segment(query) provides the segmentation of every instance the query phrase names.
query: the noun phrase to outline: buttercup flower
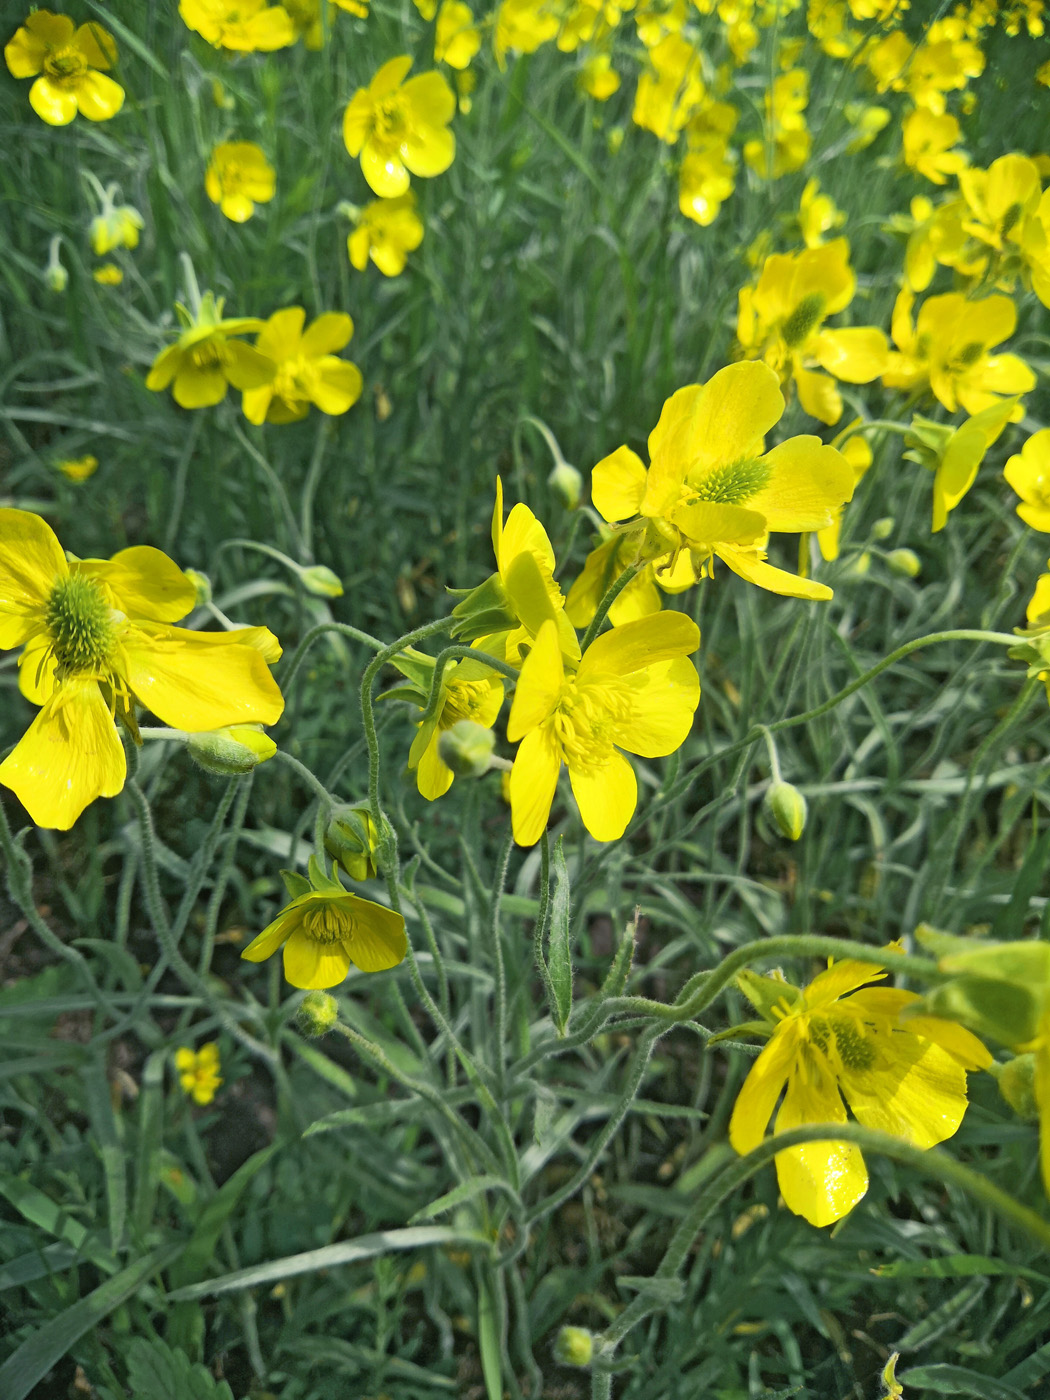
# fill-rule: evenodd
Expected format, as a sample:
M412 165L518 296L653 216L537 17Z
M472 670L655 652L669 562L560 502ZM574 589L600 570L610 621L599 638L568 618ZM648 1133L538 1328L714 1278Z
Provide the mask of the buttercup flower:
M434 715L420 723L409 753L408 768L415 772L418 791L426 800L436 800L451 787L455 775L439 754L440 736L464 719L488 729L495 722L504 698L503 681L484 663L467 658L447 665L443 669L438 707ZM408 647L392 661L411 683L390 693L392 697L407 699L423 708L427 702L434 671L433 659Z
M495 506L492 519L492 540L498 571L473 590L452 590L465 596L452 610L457 620L451 635L457 639L476 643L481 650L517 666L547 620L553 621L561 650L573 661L580 659L579 642L565 612L564 596L554 579L555 555L546 532L531 510L520 501L512 509L504 525L502 481L497 477Z
M273 379L277 367L273 360L233 337L251 331L259 331L265 324L259 317L222 318L223 298L216 299L210 291L205 293L196 317L181 304L176 304L176 311L184 328L178 340L158 355L145 381L147 389L162 391L172 384L175 401L186 409L211 406L222 401L230 384L243 391L259 388Z
M653 560L659 585L674 591L711 574L714 556L751 582L783 595L813 599L831 598L829 587L791 574L765 563L765 546L770 531L816 531L833 523L838 508L853 495L853 472L842 454L811 436L793 437L764 453L764 437L784 413L785 404L774 372L764 363L749 361L723 368L706 384L679 389L665 404L659 422L649 437L650 469L625 445L606 457L592 471L592 500L608 523L626 522L619 530L635 539L635 561Z
M238 52L272 51L295 43L297 36L296 27L282 5L267 6L266 0L180 0L179 13L186 25L215 47Z
M800 169L808 158L812 142L804 114L809 94L809 75L805 69L797 68L778 76L765 96L766 122L770 137L753 138L744 144L744 159L755 173L765 178L778 178L783 174Z
M199 1105L205 1105L211 1102L223 1080L219 1073L220 1065L219 1047L215 1041L203 1044L197 1052L188 1047L181 1047L175 1052L174 1061L183 1091Z
M992 1056L974 1035L954 1023L927 1016L901 1020L901 1010L920 1000L916 993L867 985L886 976L878 965L846 960L831 964L804 989L746 973L739 982L771 1027L769 1041L754 1063L737 1098L729 1126L730 1143L742 1155L759 1146L782 1091L787 1090L776 1118L775 1133L808 1124L846 1122L843 1095L860 1123L926 1149L955 1134L967 1107L966 1071L986 1068ZM848 1213L867 1191L868 1177L862 1154L855 1145L828 1140L785 1149L775 1159L779 1187L787 1207L816 1226L828 1225Z
M346 891L339 882L326 874L315 856L310 859L310 879L290 872L283 872L291 901L240 955L248 961L261 962L283 947L284 976L291 985L301 989L324 990L344 981L351 965L366 973L387 970L401 963L408 948L404 919L392 910Z
M648 50L649 67L643 70L639 78L632 118L635 124L654 133L662 141L672 144L704 97L705 89L701 76L700 55L696 46L677 34L670 34Z
M778 373L782 385L794 380L805 412L828 424L835 424L842 415L842 399L833 381L813 367L819 366L837 379L852 383L866 383L878 377L885 367L889 345L883 332L876 327L824 328L825 318L845 308L853 298L857 280L849 264L849 244L844 238L794 254L774 254L766 259L756 287L743 287L739 294L737 337L745 358L761 358Z
M111 560L68 561L51 528L37 515L9 508L0 511L0 649L21 647L19 682L24 697L43 708L15 749L0 765L0 782L13 790L38 826L68 829L95 797L116 795L124 785L127 767L115 720L137 736L134 703L144 705L164 723L189 733L241 722L276 723L284 703L266 663L281 654L275 638L265 629L250 628L221 633L200 633L170 626L196 605L196 586L168 557L152 547L125 548Z
M89 230L92 247L97 256L103 256L120 247L132 249L138 246L140 233L144 225L143 217L135 207L127 205L116 205L112 198L117 186L110 186L104 193L105 201L99 215L92 219Z
M845 214L837 208L831 196L820 192L820 186L817 178L811 178L805 185L800 200L798 216L800 231L807 248L821 247L824 242L824 234L841 226L845 221Z
M327 313L319 317L304 331L305 313L302 308L292 307L274 313L261 329L256 341L257 349L276 369L271 381L243 393L243 411L251 423L288 423L306 417L312 404L328 415L344 414L359 398L363 384L361 373L353 363L339 358L334 352L346 346L353 334L353 319L342 313Z
M475 23L474 16L469 6L461 0L443 0L437 15L434 45L434 61L447 63L452 68L462 70L467 68L481 47L481 34Z
M954 149L962 133L957 119L947 112L937 116L921 106L909 113L902 123L904 163L937 185L944 185L950 176L958 175L968 164L969 158L965 152Z
M350 262L358 271L364 271L370 258L384 276L395 277L404 270L408 254L419 246L424 236L424 225L418 214L415 194L411 189L395 199L381 199L373 201L362 209L355 211L356 227L346 240Z
M100 285L117 286L123 282L123 270L114 263L108 263L95 268L92 274L94 281Z
M96 23L89 22L77 28L68 16L43 9L33 11L4 48L8 70L17 78L36 77L29 94L30 104L41 119L50 125L59 126L69 124L79 112L90 121L103 121L112 118L122 107L125 94L123 88L105 73L117 60L116 44L106 30Z
M224 216L234 222L243 223L254 214L256 204L271 201L275 191L275 171L257 144L250 142L219 143L213 150L205 176L205 190L210 200L219 205Z
M89 454L79 458L58 460L55 464L58 470L69 480L78 483L85 481L93 475L97 469L99 464L96 456Z
M1001 395L1021 395L1035 387L1036 377L1023 360L1013 354L992 355L988 351L1014 333L1017 316L1013 302L1008 297L995 295L972 301L959 292L926 298L913 325L911 312L915 297L904 287L897 297L892 320L892 336L901 353L889 353L883 379L884 385L912 390L927 386L950 413L961 407L972 415L999 402ZM1021 405L1014 407L1013 421L1023 416Z
M947 517L971 489L979 467L988 449L997 439L1013 415L1017 400L1009 397L976 413L955 429L917 416L911 421L910 440L915 446L904 455L934 470L932 533L939 532L946 523Z
M585 628L593 618L606 591L632 563L637 554L637 547L628 536L608 530L607 536L587 557L583 568L572 585L565 604L566 613L574 627ZM655 571L651 563L641 565L638 573L618 594L608 612L610 622L617 625L659 612L662 607L661 595L655 581ZM691 586L693 579L691 568L685 586Z
M521 741L511 772L509 786L514 839L523 846L535 845L547 822L563 761L566 765L584 826L597 841L617 840L623 833L637 805L637 783L633 769L619 749L651 759L673 753L687 737L700 696L699 677L688 655L699 647L700 633L691 619L678 612L664 612L611 629L595 639L583 655L578 667L567 671L553 620L545 622L523 664L507 726L508 741Z
M349 103L344 114L343 137L349 155L360 158L361 169L372 191L382 197L398 197L408 190L411 174L422 177L435 177L450 167L455 155L455 137L447 128L456 110L456 96L444 77L435 69L404 82L413 61L408 54L389 59L378 71L367 89L359 89Z
M1018 516L1035 530L1050 534L1050 429L1042 429L1028 438L1019 453L1009 458L1004 469L1004 474L1009 484L1021 499L1016 508Z

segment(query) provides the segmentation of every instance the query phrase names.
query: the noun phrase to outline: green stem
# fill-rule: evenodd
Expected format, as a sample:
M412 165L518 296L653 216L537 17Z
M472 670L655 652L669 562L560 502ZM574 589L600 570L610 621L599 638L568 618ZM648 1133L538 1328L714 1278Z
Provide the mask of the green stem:
M619 595L634 580L642 565L629 565L607 589L600 602L594 616L585 633L581 645L581 652L585 652L594 640L611 607Z
M305 636L299 644L286 667L282 670L281 683L285 691L289 688L297 673L308 651L315 641L328 632L335 632L360 642L377 651L382 651L385 644L378 639L350 625L336 622L326 622L313 627Z
M506 1090L505 1076L507 1045L507 986L502 943L501 906L513 844L513 834L508 826L497 868L497 878L492 901L491 937L496 976L496 1013L495 1036L496 1045L494 1063L497 1091L501 1098L505 1100Z

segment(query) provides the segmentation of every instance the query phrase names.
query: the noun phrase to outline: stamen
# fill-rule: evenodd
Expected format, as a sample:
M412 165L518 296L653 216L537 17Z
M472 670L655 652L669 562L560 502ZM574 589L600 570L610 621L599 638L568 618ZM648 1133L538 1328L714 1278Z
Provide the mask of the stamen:
M353 935L354 917L349 911L329 901L310 907L303 918L303 931L318 944L326 945L348 941Z
M737 461L716 466L699 476L690 479L685 492L685 500L690 504L704 502L739 505L744 503L764 488L771 475L771 467L761 458L742 458Z
M47 601L46 623L57 665L57 678L61 679L70 674L85 672L98 672L106 669L114 637L113 614L102 587L93 579L74 572L55 584Z

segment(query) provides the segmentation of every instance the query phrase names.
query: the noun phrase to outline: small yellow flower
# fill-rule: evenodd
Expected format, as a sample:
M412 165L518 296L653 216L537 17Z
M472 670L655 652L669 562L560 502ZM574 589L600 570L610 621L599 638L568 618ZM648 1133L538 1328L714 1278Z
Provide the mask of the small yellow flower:
M125 90L105 73L117 59L116 46L111 36L98 23L88 22L77 28L68 16L43 9L33 11L4 48L8 69L15 78L37 77L29 93L30 103L37 115L49 125L59 126L71 123L78 112L91 121L105 121L116 115L124 103Z
M830 526L853 491L853 472L842 454L810 435L791 437L765 453L764 438L785 412L776 374L765 364L748 361L720 369L707 384L686 386L668 399L649 439L650 469L628 446L621 446L592 469L592 500L601 516L635 541L635 562L653 561L659 586L674 592L710 574L715 556L748 581L782 595L825 600L832 596L829 587L770 566L764 558L769 533L812 531Z
M1004 474L1010 486L1021 499L1016 509L1018 516L1035 530L1050 534L1050 429L1042 429L1028 438L1019 453L1009 458L1004 469Z
M242 629L220 633L200 633L170 626L195 607L196 585L162 552L147 546L125 549L109 560L68 561L51 528L39 516L22 510L0 509L0 649L21 647L18 684L25 698L42 708L25 735L0 766L0 782L13 790L38 826L69 829L87 805L100 796L112 797L124 787L126 764L116 719L136 736L135 702L145 706L163 722L188 733L241 722L275 723L283 711L283 698L268 669L265 652L275 659L281 650L267 629Z
M361 170L373 192L389 199L404 194L410 185L410 173L420 177L435 177L449 168L455 156L455 137L448 127L456 110L456 96L444 77L435 69L405 81L413 60L408 54L389 59L378 71L367 89L359 89L346 107L343 124L344 143L351 157L360 157Z
M729 1141L741 1155L759 1146L782 1090L786 1090L774 1130L780 1133L806 1124L845 1123L843 1095L860 1123L927 1149L955 1134L967 1108L966 1071L988 1067L992 1057L977 1038L957 1024L927 1016L901 1021L901 1010L920 999L914 992L867 986L886 975L877 965L847 960L831 964L803 990L783 982L783 995L773 1001L774 988L758 999L764 1019L771 1025L770 1039L753 1065L738 1096L729 1125ZM858 1147L831 1139L785 1149L775 1159L779 1187L787 1207L816 1226L829 1225L848 1213L866 1193L869 1177ZM750 978L741 978L742 989L749 995ZM773 979L753 979L768 985Z
M956 117L948 113L937 115L920 106L907 115L902 124L903 156L906 165L937 185L944 185L950 176L958 175L969 163L968 155L955 147L962 133Z
M213 149L205 177L205 189L210 200L219 205L224 216L232 222L243 223L254 214L256 204L269 202L275 194L275 172L258 145L251 142L220 143Z
M418 792L429 801L437 799L451 787L455 775L439 754L440 736L465 719L487 729L491 728L501 708L504 696L504 682L487 666L468 658L445 666L442 677L438 709L431 718L420 723L409 753L408 769L415 772ZM411 684L392 693L398 698L410 699L422 708L426 704L434 671L433 659L408 647L393 662Z
M293 44L298 37L295 25L282 5L267 6L266 0L180 0L179 13L188 28L198 33L212 46L236 52L270 52Z
M115 206L110 197L116 186L111 186L105 193L106 201L102 210L92 221L88 232L95 255L102 257L120 247L134 249L138 245L140 232L144 225L143 217L134 207L127 205Z
M71 481L78 483L86 480L94 474L99 465L97 457L89 454L76 459L63 459L56 462L57 469Z
M604 51L590 55L583 64L577 79L578 87L596 101L604 102L611 98L621 85L620 75L612 65L610 53Z
M654 133L662 141L672 144L704 98L705 88L701 75L701 63L698 47L678 34L671 33L648 50L649 67L644 69L639 77L632 117L635 124Z
M240 955L248 961L261 962L282 947L285 979L293 986L304 990L324 990L342 983L352 965L365 972L384 971L402 962L408 947L404 919L394 911L346 891L338 881L328 876L314 856L310 862L310 879L286 871L284 877L292 900Z
M482 40L470 7L461 0L443 0L437 15L434 45L434 57L436 62L443 62L458 70L466 69L480 49Z
M824 234L843 225L846 215L837 208L831 196L820 192L819 180L812 178L805 185L800 200L798 216L800 231L807 248L821 247L824 242Z
M534 52L544 44L555 38L560 28L560 8L550 0L502 0L496 13L494 52L500 70L506 67L506 54L511 51L524 54Z
M664 756L677 750L688 735L700 695L699 678L688 654L698 649L700 638L696 625L682 613L665 612L608 630L593 641L574 670L567 671L553 620L544 623L522 667L506 729L510 742L521 741L509 779L514 839L526 847L539 840L549 816L561 767L565 763L585 828L598 841L613 841L621 837L637 806L637 780L621 749L648 758Z
M345 347L353 335L353 320L344 313L327 313L319 317L304 331L305 313L301 307L291 307L274 313L260 329L256 342L258 353L276 368L271 380L244 393L242 404L245 415L252 423L288 423L307 417L311 403L328 416L346 413L360 396L363 385L362 376L356 365L337 356L334 352Z
M408 254L420 245L424 236L424 225L418 214L416 195L410 188L405 194L393 199L377 199L355 213L356 227L346 240L350 262L358 271L364 271L370 259L384 276L395 277L404 270Z
M174 1061L184 1093L200 1105L207 1105L212 1101L219 1086L224 1082L219 1073L220 1065L219 1047L215 1041L203 1044L197 1052L188 1047L181 1047L175 1052Z
M96 268L93 272L93 280L100 285L115 286L122 284L124 273L116 264L108 263Z
M916 447L904 455L934 470L932 532L936 533L943 529L949 515L971 489L982 461L988 449L998 438L1012 417L1017 402L1016 398L1006 398L983 409L955 429L915 416L908 441Z
M709 226L718 215L724 202L734 191L736 175L735 158L726 140L715 134L691 142L689 151L683 159L679 174L679 208L681 213L703 227Z
M216 299L210 291L205 293L195 318L181 303L175 307L184 328L178 340L158 355L145 381L148 390L162 391L172 384L175 401L184 408L207 407L221 402L231 384L242 391L256 389L271 382L276 372L275 361L233 337L251 331L259 331L265 323L257 317L222 318L223 298Z
M804 114L809 95L809 76L807 70L799 68L777 76L765 98L767 137L753 138L744 144L744 158L749 167L762 178L773 179L801 168L809 157L812 141Z
M847 120L853 128L855 133L846 146L847 153L856 153L870 146L891 120L891 114L888 108L876 105L864 105L848 102L843 109Z

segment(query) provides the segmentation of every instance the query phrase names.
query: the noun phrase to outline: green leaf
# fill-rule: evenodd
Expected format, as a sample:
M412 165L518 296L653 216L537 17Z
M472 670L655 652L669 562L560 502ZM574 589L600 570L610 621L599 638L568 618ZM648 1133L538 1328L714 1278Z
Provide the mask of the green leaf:
M949 1299L908 1330L896 1345L894 1349L902 1353L917 1350L927 1345L956 1325L962 1317L977 1304L988 1286L986 1278L976 1277L965 1284Z
M282 869L280 873L288 894L292 900L310 892L312 887L309 880L304 876L292 870Z
M432 1218L446 1212L488 1190L501 1190L514 1200L518 1200L518 1196L506 1181L496 1176L482 1174L474 1177L446 1193L410 1217L410 1224L415 1224Z
M216 1246L223 1227L252 1179L283 1144L276 1142L254 1154L223 1184L204 1208L177 1267L172 1270L171 1281L175 1287L196 1279L214 1256Z
M633 961L637 928L637 915L626 926L618 947L600 990L600 998L617 997L623 994L626 988Z
M941 1395L958 1395L973 1397L977 1400L1026 1400L1025 1393L986 1375L965 1368L947 1364L933 1364L928 1366L913 1368L897 1376L898 1381L903 1385L906 1397L910 1392L908 1387L924 1387L927 1391Z
M478 1340L482 1371L488 1400L502 1400L503 1392L500 1337L500 1332L490 1278L483 1277L478 1280Z
M94 1328L115 1309L137 1293L148 1279L171 1263L181 1251L181 1246L169 1246L151 1253L109 1279L87 1296L68 1308L26 1339L0 1368L0 1395L5 1400L24 1400L43 1377L85 1334Z
M184 1352L172 1348L159 1339L134 1338L127 1347L128 1385L136 1400L233 1400L232 1391L226 1381L217 1381L202 1364L194 1364Z
M181 1288L169 1295L169 1301L188 1300L271 1284L296 1276L356 1263L391 1252L434 1246L492 1248L492 1239L482 1232L434 1226L420 1226L374 1233L314 1250L284 1257L238 1270L214 1279Z
M160 1176L160 1154L163 1130L163 1090L164 1070L169 1052L157 1050L148 1056L143 1069L141 1086L137 1109L137 1143L134 1173L134 1189L132 1207L132 1227L139 1239L145 1235L152 1218Z
M101 1159L105 1183L110 1246L114 1252L118 1251L123 1237L127 1213L127 1182L124 1151L114 1112L109 1082L101 1059L97 1059L87 1067L82 1077L86 1107Z
M111 1272L115 1266L111 1257L80 1222L68 1216L50 1197L19 1177L0 1174L0 1193L27 1221L54 1236L99 1267Z
M552 893L548 961L552 994L551 1011L559 1035L564 1035L572 1005L572 984L573 980L570 939L570 884L563 851L563 841L559 836L553 852L554 889Z
M931 1259L909 1260L897 1260L871 1269L872 1274L879 1279L997 1276L1023 1277L1050 1285L1050 1277L1020 1265L980 1255L957 1254Z

